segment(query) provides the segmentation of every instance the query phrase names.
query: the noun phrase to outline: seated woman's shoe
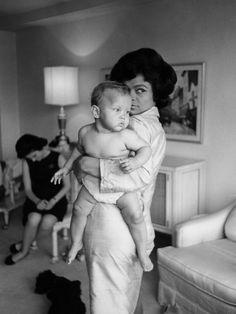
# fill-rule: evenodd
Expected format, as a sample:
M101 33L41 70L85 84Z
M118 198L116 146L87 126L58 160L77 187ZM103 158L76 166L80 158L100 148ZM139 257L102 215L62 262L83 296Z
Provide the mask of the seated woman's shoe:
M38 250L38 246L36 241L32 242L32 243L30 247L31 250Z
M16 247L18 246L16 245L19 245L19 243L15 243L11 245L10 245L9 249L12 254L16 254L19 253L21 249Z
M22 247L22 242L19 242L15 243L11 245L10 245L9 249L12 254L16 254L20 252ZM31 244L30 249L32 250L36 250L38 249L37 242L35 241Z
M4 260L5 265L14 265L15 263L12 258L12 255L10 255L6 257L5 262Z
M13 254L10 255L6 257L5 262L6 265L13 265L17 263L23 259L27 256L29 252L24 252L20 251L19 253Z

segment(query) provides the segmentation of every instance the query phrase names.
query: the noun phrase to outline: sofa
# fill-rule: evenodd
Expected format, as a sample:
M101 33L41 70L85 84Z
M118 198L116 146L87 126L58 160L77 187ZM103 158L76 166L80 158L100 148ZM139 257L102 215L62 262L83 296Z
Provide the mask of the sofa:
M173 242L172 246L157 249L158 279L158 301L164 313L171 307L174 313L187 314L236 314L236 200L224 208L214 213L198 216L185 222L176 225L173 235Z

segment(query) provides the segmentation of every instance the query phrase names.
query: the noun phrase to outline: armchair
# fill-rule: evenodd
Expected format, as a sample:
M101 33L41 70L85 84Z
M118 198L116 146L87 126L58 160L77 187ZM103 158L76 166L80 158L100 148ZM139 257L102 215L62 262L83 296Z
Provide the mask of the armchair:
M176 313L185 314L193 313L200 314L220 314L224 313L231 314L236 313L236 227L236 200L219 211L211 214L201 215L190 220L176 225L173 237L173 246L158 249L157 254L158 271L159 275L158 300L164 310L171 306L175 307Z

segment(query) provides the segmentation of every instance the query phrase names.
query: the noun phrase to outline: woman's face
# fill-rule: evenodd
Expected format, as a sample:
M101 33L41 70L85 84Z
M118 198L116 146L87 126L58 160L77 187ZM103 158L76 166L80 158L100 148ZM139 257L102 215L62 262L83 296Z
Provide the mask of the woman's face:
M67 141L63 140L60 140L58 144L58 148L57 146L59 152L62 154L69 152L70 148L69 143L68 145Z
M43 158L44 157L43 150L37 150L35 151L34 151L30 153L27 156L26 154L26 158L32 160L33 162L37 161L41 161Z
M151 84L149 82L145 81L142 75L139 75L135 77L135 78L125 82L125 84L127 84L131 90L132 103L131 110L131 115L136 115L144 112L152 108L155 104L153 98L153 93Z

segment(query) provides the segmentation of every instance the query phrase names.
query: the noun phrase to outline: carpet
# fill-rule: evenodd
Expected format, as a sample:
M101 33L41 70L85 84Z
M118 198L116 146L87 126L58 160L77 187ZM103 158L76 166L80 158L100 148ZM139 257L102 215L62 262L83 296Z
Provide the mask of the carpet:
M48 269L52 270L55 274L66 277L71 280L81 280L82 299L86 305L87 314L90 314L89 307L89 287L86 266L85 262L79 263L74 261L71 265L67 265L62 258L58 263L52 264L51 259L52 246L51 245L51 237L41 237L38 241L38 250L31 250L30 254L23 260L15 265L11 266L4 265L4 259L9 253L9 245L16 242L22 237L21 212L21 208L11 212L9 228L7 230L3 230L0 225L0 314L46 314L49 307L49 302L45 295L39 295L34 293L35 279L39 272ZM144 309L144 314L158 314L160 311L156 298L157 288L156 249L171 244L171 239L169 235L157 233L155 241L156 246L151 254L151 258L154 264L154 268L152 272L144 274L141 290ZM69 242L60 238L59 243L60 252L63 252L69 244ZM3 224L2 215L0 215L0 223Z

